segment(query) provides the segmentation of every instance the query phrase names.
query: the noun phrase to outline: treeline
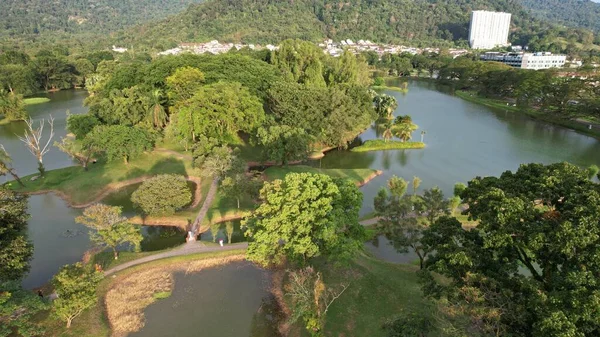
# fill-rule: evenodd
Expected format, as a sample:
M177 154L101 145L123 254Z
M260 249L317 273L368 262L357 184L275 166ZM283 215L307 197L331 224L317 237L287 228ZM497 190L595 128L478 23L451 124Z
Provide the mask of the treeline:
M590 29L596 31L600 31L600 22L597 17L600 17L600 5L591 1L569 0L520 0L523 6L531 10L532 14L539 18L555 22L561 23L567 26L574 27L578 27Z

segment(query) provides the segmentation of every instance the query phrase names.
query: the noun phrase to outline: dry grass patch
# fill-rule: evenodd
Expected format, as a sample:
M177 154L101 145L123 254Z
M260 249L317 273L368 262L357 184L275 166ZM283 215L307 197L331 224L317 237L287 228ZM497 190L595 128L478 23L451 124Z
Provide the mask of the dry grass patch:
M107 316L113 331L113 336L125 336L130 333L138 331L145 326L144 309L158 299L160 294L170 293L173 289L173 272L183 271L187 274L198 272L204 269L239 261L246 259L244 254L233 255L197 260L155 267L139 272L133 273L115 281L105 297L105 303Z

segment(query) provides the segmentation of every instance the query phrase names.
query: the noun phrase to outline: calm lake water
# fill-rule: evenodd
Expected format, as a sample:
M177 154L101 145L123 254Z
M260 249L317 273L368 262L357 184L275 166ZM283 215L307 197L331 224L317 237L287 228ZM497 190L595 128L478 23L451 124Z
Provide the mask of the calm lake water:
M399 106L394 115L409 114L420 128L414 135L414 140L419 140L421 130L427 131L424 139L427 149L356 153L345 151L331 151L319 163L325 168L370 168L383 170L384 174L362 188L364 195L363 214L372 210L372 200L377 191L394 174L409 180L418 175L423 181L421 190L439 185L449 197L456 182L465 182L476 176L498 175L504 171L517 169L519 164L533 162L548 163L568 161L581 166L600 163L600 142L594 138L579 134L564 128L533 120L523 115L489 108L462 100L428 82L410 82L406 94L391 91L386 93L397 97ZM81 211L69 209L62 200L51 195L31 196L29 211L31 215L29 234L35 248L31 271L23 283L27 287L33 287L43 284L64 264L76 262L90 246L86 230L72 220ZM83 113L88 110L82 106L86 91L65 91L47 95L53 100L49 103L27 107L34 119L46 118L50 114L55 118L56 140L65 135L66 111L73 113ZM37 165L34 158L16 138L15 133L22 134L24 126L18 122L0 127L0 141L13 157L18 173L24 175L36 172ZM66 155L53 148L43 160L49 170L74 164ZM362 141L378 138L373 127L360 136ZM156 237L169 236L163 232L151 234Z
M146 325L141 331L128 335L132 337L193 336L278 337L277 326L279 320L277 303L269 292L270 280L269 273L247 262L235 263L190 274L176 273L174 289L170 297L154 303L145 309Z

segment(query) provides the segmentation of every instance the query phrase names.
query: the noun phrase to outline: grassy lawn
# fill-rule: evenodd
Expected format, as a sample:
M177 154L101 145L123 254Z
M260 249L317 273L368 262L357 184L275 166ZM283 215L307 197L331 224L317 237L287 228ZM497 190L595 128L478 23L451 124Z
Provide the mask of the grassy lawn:
M385 336L385 332L381 329L383 323L402 312L410 312L426 316L431 315L433 305L423 298L417 279L417 267L410 265L401 265L388 263L366 256L360 256L352 262L348 268L338 269L326 264L316 267L323 272L325 284L333 285L350 282L350 286L346 291L329 309L324 331L326 336Z
M50 101L50 99L45 97L34 97L32 98L25 98L23 101L25 105L32 105L46 103Z
M322 169L306 166L298 165L300 166L276 167L270 167L264 172L269 180L282 179L289 173L303 173L324 174L336 178L344 178L352 180L354 182L362 182L376 171L372 169Z
M361 152L374 151L387 150L410 149L421 149L425 147L425 144L421 142L411 142L391 141L379 140L369 140L365 142L361 145L357 147L351 149L352 152Z
M35 320L40 323L45 331L43 336L62 337L78 337L82 336L91 337L106 337L111 336L111 330L107 318L104 303L104 299L107 293L112 287L114 283L128 276L136 273L140 273L151 268L170 268L174 266L179 266L184 263L213 258L217 258L243 254L245 250L235 250L232 251L195 254L164 259L151 262L141 265L132 267L122 271L113 276L104 279L100 284L97 291L98 297L98 302L96 306L85 311L78 317L74 320L70 329L66 329L65 324L54 317L48 312L44 312L35 317Z
M11 184L13 189L22 192L33 192L47 190L56 190L69 196L73 203L80 204L92 201L110 184L116 184L120 182L148 175L153 175L167 173L186 175L193 175L190 161L181 160L165 154L155 152L145 154L127 164L120 162L90 164L89 170L86 172L79 166L47 171L45 177L30 182L31 177L36 175L23 177L26 187L22 188L15 183Z

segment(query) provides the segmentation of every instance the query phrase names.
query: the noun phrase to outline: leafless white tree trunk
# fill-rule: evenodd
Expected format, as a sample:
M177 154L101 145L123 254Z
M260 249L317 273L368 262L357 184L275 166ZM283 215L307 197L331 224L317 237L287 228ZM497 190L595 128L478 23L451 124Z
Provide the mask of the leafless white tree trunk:
M39 122L39 126L35 127L32 118L25 122L27 127L23 136L18 136L19 139L26 145L29 150L36 158L38 162L38 169L42 177L45 173L45 169L43 163L43 156L51 149L50 145L54 136L54 131L53 127L54 119L51 115L48 120L48 123L50 127L50 132L46 141L43 140L43 130L47 120L43 119Z

